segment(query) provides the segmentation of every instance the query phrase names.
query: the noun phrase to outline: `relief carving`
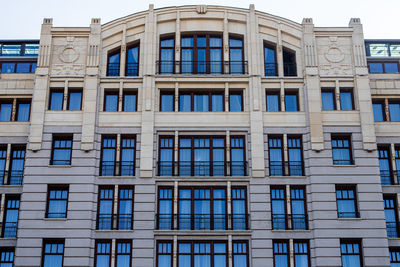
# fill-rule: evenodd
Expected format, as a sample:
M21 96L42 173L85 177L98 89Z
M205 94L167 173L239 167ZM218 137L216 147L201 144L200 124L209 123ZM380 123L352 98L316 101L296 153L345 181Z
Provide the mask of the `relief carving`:
M323 56L324 60L322 62L320 66L322 76L323 75L352 75L351 68L349 63L349 59L346 60L346 56L345 52L347 48L339 45L338 37L329 37L329 44L328 48L324 51Z
M82 40L78 38L72 36L68 36L65 38L55 40L55 49L54 54L59 56L55 56L52 66L52 70L51 74L58 76L69 76L84 75L84 61L85 57L81 57L84 52L82 45Z

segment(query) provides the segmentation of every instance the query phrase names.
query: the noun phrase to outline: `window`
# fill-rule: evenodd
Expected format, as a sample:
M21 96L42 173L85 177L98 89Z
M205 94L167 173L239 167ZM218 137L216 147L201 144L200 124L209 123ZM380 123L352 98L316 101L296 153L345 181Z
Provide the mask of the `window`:
M1 64L1 72L4 73L15 73L16 71L16 62L4 62L2 63Z
M162 176L171 176L175 173L174 170L174 137L165 136L160 136L159 147L160 145L159 160L159 175Z
M11 150L11 157L9 171L8 184L11 185L22 185L23 175L24 171L24 167L25 155L26 149L24 145L12 145Z
M294 230L304 230L308 229L307 221L306 196L305 188L300 186L291 186L290 189L290 194L291 212L292 210L291 219L291 228Z
M340 89L340 102L341 110L354 110L353 95L352 89Z
M337 206L338 218L357 218L359 217L357 205L356 194L356 188L355 186L347 185L336 185L336 194Z
M247 230L248 228L247 221L247 201L246 188L236 187L232 187L232 194L231 192L232 200L232 229L235 230Z
M362 263L361 242L362 241L354 240L341 240L341 250L342 266L345 267L359 267L363 266Z
M395 62L385 61L368 61L368 68L370 73L398 73L399 71L399 66L398 62L394 61Z
M310 257L308 241L293 240L295 241L293 242L294 248L294 261L295 267L308 267L310 266L309 261L310 263Z
M104 104L104 111L113 112L114 112L118 111L118 91L105 91Z
M135 174L135 151L136 143L135 136L127 136L123 135L122 137L121 135L121 152L120 175L123 176L134 176Z
M81 110L82 108L82 90L80 89L69 89L68 96L68 101L67 110Z
M174 92L170 92L166 91L167 92L161 92L160 95L160 111L167 112L173 112L175 109L175 102L174 97L175 99Z
M296 60L296 56L295 52L290 50L286 48L283 48L283 56L284 72L284 76L297 76Z
M271 201L272 223L272 229L277 230L283 230L287 229L286 210L286 194L285 187L281 187L277 186L278 187L272 187L271 190Z
M131 244L132 244L130 240L117 240L116 243L117 248L116 251L116 267L130 267L131 265L131 259L132 253Z
M62 89L51 89L50 91L50 95L49 110L63 110L63 106L64 90Z
M295 91L285 91L285 111L298 111L299 104L298 103L298 93Z
M395 148L395 160L396 170L400 170L400 146L396 145Z
M98 267L107 267L111 266L111 240L96 240L95 261L95 266Z
M4 100L0 102L0 121L11 121L12 111L13 105L12 100Z
M98 203L97 226L98 230L133 230L133 212L134 190L133 186L119 186L118 191L118 198L114 200L114 186L100 186L98 195L99 197ZM117 201L117 211L118 213L114 215L114 202Z
M186 92L184 93L180 93L179 97L180 101L179 111L189 112L187 111L204 112L211 111L215 112L220 111L224 111L224 96L222 92L210 92L206 93L196 92Z
M396 196L384 195L383 199L384 203L385 214L386 222L386 227L387 233L389 238L395 238L399 237L399 233L398 214L398 210L397 205Z
M336 110L336 106L335 93L333 89L323 89L322 91L321 89L322 103L322 110L326 111L335 110Z
M17 100L16 119L16 121L29 121L30 119L30 109L31 101L29 100L25 100L19 99L21 100Z
M173 215L172 217L173 211L173 189L169 187L162 187L158 188L158 222L157 226L159 230L169 230L173 229Z
M6 172L6 168L7 150L7 145L0 145L0 185L4 184L5 180L4 182Z
M390 121L400 121L400 101L393 100L389 100L389 111Z
M230 74L243 74L244 72L244 59L243 61L244 56L243 41L242 37L230 37L229 40L229 44L230 54L229 52L230 58ZM216 49L215 52L213 53L216 53Z
M172 243L169 241L158 241L157 244L157 267L172 267Z
M18 196L6 196L5 204L6 206L4 213L3 224L3 229L2 233L4 238L16 238L17 234L18 219L19 215L20 197Z
M398 248L389 248L389 252L390 252L389 256L390 256L391 267L399 267L400 265L400 249Z
M136 109L137 103L137 97L136 92L131 92L127 91L123 93L123 111L130 112L132 112L137 111L137 107Z
M381 184L384 185L390 185L394 184L394 174L392 170L392 162L390 150L390 146L380 145L378 147L378 155L380 172L381 180Z
M139 64L139 44L135 44L127 49L126 55L127 59L126 64L126 71L125 75L128 76L138 76Z
M374 100L372 101L373 109L374 121L386 121L386 115L384 109L384 101L378 100Z
M67 210L68 198L69 186L67 185L49 185L48 188L48 194L47 196L48 198L46 216L48 218L66 218L67 216Z
M71 165L72 152L72 148L73 136L71 135L61 136L53 135L52 160L51 158L50 166L51 165Z
M270 136L268 137L268 141L269 149L268 147L269 155L269 162L270 176L283 176L284 172L283 157L283 141L282 136Z
M289 244L287 240L284 240L280 241L274 240L273 243L274 266L275 267L288 267L290 263L289 258Z
M233 266L236 267L247 267L248 265L248 253L247 242L234 241L233 244Z
M219 74L223 73L222 48L222 37L207 34L203 35L181 36L181 74ZM236 48L231 56L235 59L238 57L237 48Z
M196 266L207 267L216 266L227 267L227 244L224 242L182 242L184 241L178 243L178 266Z
M3 44L2 47L1 55L4 56L20 56L21 54L21 45L19 44Z
M44 239L43 242L43 247L42 266L45 267L62 267L63 265L64 244L64 240L50 240Z
M351 148L351 136L341 136L331 135L332 150L333 164L336 165L351 165L353 164Z
M108 56L107 65L107 76L119 76L120 62L120 54L119 49L118 51L110 53Z
M267 44L264 44L264 52L265 76L278 76L276 58L276 51L275 47Z
M116 147L116 143L117 141L116 136L103 136L102 145L101 172L100 176L114 176L115 174L115 167Z
M102 139L101 157L101 161L100 176L135 176L135 163L136 137L131 135L121 135L120 156L120 162L116 162L117 140L117 135L113 135L109 136L103 136Z
M302 140L301 136L289 136L288 134L287 138L288 156L288 175L291 176L304 176L303 163Z
M266 96L266 111L271 112L276 112L281 111L280 104L280 92L278 91L267 91Z
M159 73L162 74L171 74L175 73L175 66L174 59L175 57L174 53L175 53L174 37L170 38L167 38L161 39L160 44L160 56Z
M240 136L231 136L231 159L230 174L233 176L243 176L247 175L246 170L245 154L244 141L245 143L244 137ZM218 150L216 153L214 150L214 154L213 157L220 156L222 159L222 150Z
M243 111L243 93L241 92L234 91L230 91L229 94L229 111L234 112L238 112Z
M14 265L14 248L10 247L1 247L0 250L0 266L5 267L13 267Z

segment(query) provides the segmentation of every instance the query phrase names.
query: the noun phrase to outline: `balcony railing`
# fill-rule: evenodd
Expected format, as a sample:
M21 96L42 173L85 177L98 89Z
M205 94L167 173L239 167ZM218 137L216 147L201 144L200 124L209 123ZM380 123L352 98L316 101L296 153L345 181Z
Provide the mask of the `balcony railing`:
M97 220L97 229L100 230L132 230L133 228L133 215L131 214L99 214Z
M397 222L386 222L386 226L387 234L389 238L398 238L399 236L399 227Z
M108 63L107 66L107 76L119 76L120 64L118 63Z
M269 77L274 76L278 76L277 65L277 63L265 63L264 66L265 72L265 76Z
M12 170L10 171L0 171L0 184L17 185L22 185L24 171L22 170ZM7 182L5 181L5 177L8 177Z
M284 66L284 76L297 76L297 72L296 63L284 63L283 68Z
M272 229L275 230L307 230L308 228L308 222L307 215L301 214L272 214Z
M173 215L169 214L156 214L156 229L159 230L249 230L249 214L181 214Z
M338 218L359 218L360 216L358 211L355 211L351 212L338 212Z
M156 73L159 74L217 74L248 74L248 65L247 61L156 61Z
M126 74L124 75L129 76L138 76L138 72L139 64L137 63L127 63L126 66Z
M301 161L270 161L269 164L270 172L270 176L304 176L304 171L303 162Z
M234 161L230 162L220 161L181 161L177 162L167 161L159 161L158 164L158 176L247 176L247 161Z
M3 231L2 236L5 238L16 238L17 232L17 227L18 223L16 222L5 222L3 226Z
M398 175L397 171L385 170L381 170L380 172L381 180L381 184L384 185L398 185L399 183Z
M101 163L100 172L100 176L135 176L135 163L132 161L102 161Z

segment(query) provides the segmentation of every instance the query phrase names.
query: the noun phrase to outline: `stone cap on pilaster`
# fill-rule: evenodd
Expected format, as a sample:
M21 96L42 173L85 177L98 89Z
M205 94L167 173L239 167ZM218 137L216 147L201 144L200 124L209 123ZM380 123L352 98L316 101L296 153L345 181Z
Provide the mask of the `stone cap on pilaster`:
M43 20L43 24L48 24L52 25L53 23L53 18L44 18Z
M360 18L351 18L349 22L349 27L353 27L355 25L361 25L361 21Z
M311 18L303 18L302 23L303 25L308 24L309 25L313 25L313 19Z
M91 20L91 24L101 24L101 19L99 18L92 18Z

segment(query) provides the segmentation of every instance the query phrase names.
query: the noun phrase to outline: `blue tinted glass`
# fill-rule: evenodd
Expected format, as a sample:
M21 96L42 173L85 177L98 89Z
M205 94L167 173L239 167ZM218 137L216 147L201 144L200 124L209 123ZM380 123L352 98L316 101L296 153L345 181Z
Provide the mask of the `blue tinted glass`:
M52 199L54 200L49 200L48 215L49 218L65 218L66 216L66 207L67 201L65 200L58 200Z
M131 63L138 63L139 52L139 48L137 45L136 47L130 48L127 52L128 64Z
M136 111L136 94L125 94L124 97L124 111Z
M369 64L368 62L369 68L369 72L372 73L383 73L383 64L379 62L370 62Z
M383 110L383 105L380 103L375 103L373 104L373 108L374 120L377 121L384 121Z
M181 46L184 47L193 47L193 38L191 37L184 37L186 38L181 38Z
M5 63L1 63L1 72L4 73L14 73L15 71L15 63L9 62L3 62Z
M31 73L34 73L37 67L37 63L32 63L31 69Z
M399 71L398 67L398 63L396 62L386 62L384 63L385 67L385 73L398 73Z
M353 110L353 106L352 93L349 91L342 91L341 93L340 91L340 96L341 110Z
M119 74L119 70L120 54L118 53L117 54L111 55L110 55L108 59L107 74L109 76L118 76Z
M268 47L266 47L265 46L264 51L265 76L275 76L277 75L276 70L275 53L275 49L272 49Z
M17 121L29 121L30 109L30 103L19 103L17 109Z
M4 103L0 104L0 121L10 121L11 119L12 108L12 104L10 103Z
M45 255L44 260L44 267L62 267L63 265L62 259L62 255Z
M81 110L82 94L82 92L70 92L69 99L69 110Z
M120 54L119 53L109 56L109 63L118 63L119 65Z
M2 48L2 56L19 56L21 51L21 45L3 45Z
M180 95L180 109L178 110L183 111L191 111L191 95Z
M221 47L222 45L222 39L217 37L211 37L209 38L210 46L211 47Z
M279 95L277 94L267 94L267 111L274 112L280 111L279 108Z
M389 109L390 121L400 121L400 103L389 103Z
M105 111L117 111L118 109L118 95L116 94L107 94L106 96Z
M230 111L235 112L243 111L242 110L242 95L240 94L230 94L229 102L230 110Z
M25 44L25 48L24 55L27 56L37 56L39 51L39 44Z
M209 95L194 95L194 111L199 111L197 112L204 111L209 111Z
M323 91L321 92L322 100L322 110L334 110L335 108L334 99L334 95L333 91Z
M212 97L212 111L223 111L223 106L224 104L223 99L223 95L217 94L213 94Z
M175 110L173 110L174 102L174 95L170 94L164 94L162 95L161 96L161 106L160 111L166 111L171 112Z
M205 47L206 45L206 38L204 37L197 37L197 47Z
M297 94L286 94L285 97L285 110L288 111L298 111L297 100Z
M50 109L51 110L62 110L63 106L63 92L53 92L55 91L51 92Z
M19 62L21 63L17 63L17 65L16 72L19 73L29 73L30 71L30 64L32 63L24 62Z
M170 39L166 39L161 41L160 43L161 47L173 47L174 45L174 39L172 38Z

